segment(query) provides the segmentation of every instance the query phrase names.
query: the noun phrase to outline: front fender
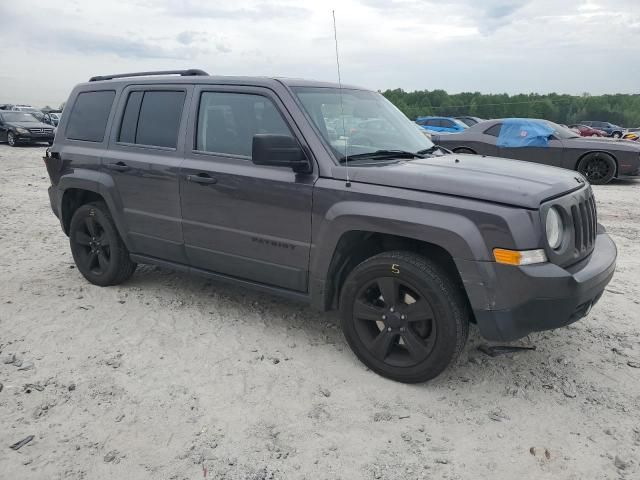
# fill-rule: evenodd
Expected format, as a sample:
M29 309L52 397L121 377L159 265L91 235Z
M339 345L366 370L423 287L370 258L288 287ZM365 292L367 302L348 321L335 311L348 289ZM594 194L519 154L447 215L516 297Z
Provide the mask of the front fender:
M413 206L404 206L356 201L344 201L332 205L321 218L314 216L313 244L310 262L310 292L313 305L321 309L327 308L325 287L327 287L333 255L340 240L347 233L357 231L392 235L430 243L447 251L454 260L461 259L491 261L491 251L476 224L470 219L461 214L439 210L427 210Z

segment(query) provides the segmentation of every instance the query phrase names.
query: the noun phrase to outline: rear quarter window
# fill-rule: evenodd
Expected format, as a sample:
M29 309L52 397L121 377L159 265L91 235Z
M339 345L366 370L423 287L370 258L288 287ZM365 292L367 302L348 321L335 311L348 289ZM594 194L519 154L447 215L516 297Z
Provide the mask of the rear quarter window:
M101 143L104 139L107 122L109 117L115 96L115 90L106 90L102 91L83 92L79 93L70 114L66 130L66 138L75 140Z

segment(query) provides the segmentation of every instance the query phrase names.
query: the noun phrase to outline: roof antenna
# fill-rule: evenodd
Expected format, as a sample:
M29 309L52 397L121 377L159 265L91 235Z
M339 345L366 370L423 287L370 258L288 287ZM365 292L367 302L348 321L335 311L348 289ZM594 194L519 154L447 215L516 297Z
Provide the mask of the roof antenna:
M335 14L335 10L332 10L334 32L335 48L337 68L339 88L341 113L343 130L343 134L345 138L345 154L344 158L345 162L346 180L345 187L351 187L351 184L349 176L348 163L348 138L346 134L345 120L343 104L342 92L342 88L340 68L338 47L337 32Z

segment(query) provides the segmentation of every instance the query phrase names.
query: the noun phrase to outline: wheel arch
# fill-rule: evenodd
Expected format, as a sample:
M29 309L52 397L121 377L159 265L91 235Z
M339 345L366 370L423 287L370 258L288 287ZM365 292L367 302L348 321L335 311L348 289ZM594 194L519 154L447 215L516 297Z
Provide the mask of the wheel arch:
M433 261L447 272L464 292L464 285L460 273L450 252L444 247L431 242L410 237L379 232L358 230L350 230L343 234L337 244L327 272L323 302L325 310L337 308L341 289L350 272L359 264L365 260L383 252L403 250L422 255Z
M121 213L122 209L117 196L115 186L111 177L103 173L91 170L83 171L79 169L72 174L62 176L57 187L59 192L59 205L60 219L63 230L68 236L70 222L74 212L82 205L94 201L103 201L109 210L118 231L125 245L130 249L130 243L126 234L127 230Z
M472 154L473 154L477 155L478 153L474 148L467 146L463 145L450 149L455 153L461 153L460 150L468 150L472 152Z

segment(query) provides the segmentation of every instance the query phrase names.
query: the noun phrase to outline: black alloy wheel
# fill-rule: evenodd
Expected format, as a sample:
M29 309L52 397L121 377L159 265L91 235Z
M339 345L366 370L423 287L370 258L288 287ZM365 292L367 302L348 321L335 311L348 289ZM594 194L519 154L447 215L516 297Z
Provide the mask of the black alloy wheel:
M341 320L344 334L353 351L365 365L382 376L406 383L422 382L435 377L457 358L467 338L469 317L468 305L461 289L448 273L427 258L413 252L395 251L381 253L364 261L353 269L345 281L340 298Z
M101 286L115 285L123 282L129 278L135 270L137 265L130 259L129 253L120 236L106 204L102 202L94 202L80 206L73 215L69 229L69 237L72 254L77 267L84 277L92 283Z
M578 171L585 176L590 183L596 185L601 185L609 183L614 176L616 171L616 162L611 156L605 153L597 152L585 156L579 163Z
M368 344L372 354L380 361L398 367L412 367L425 360L433 349L437 336L437 330L432 306L426 298L418 293L419 289L407 281L389 276L378 278L363 286L358 293L354 304L353 313L356 331L364 343Z
M16 135L12 132L8 132L7 137L7 142L9 146L14 147L16 146L17 142L15 136Z
M97 220L95 216L86 216L83 222L75 224L76 229L72 233L74 242L78 245L77 254L79 260L83 265L84 269L89 271L96 275L102 275L108 271L111 258L110 239L106 233L103 225Z

